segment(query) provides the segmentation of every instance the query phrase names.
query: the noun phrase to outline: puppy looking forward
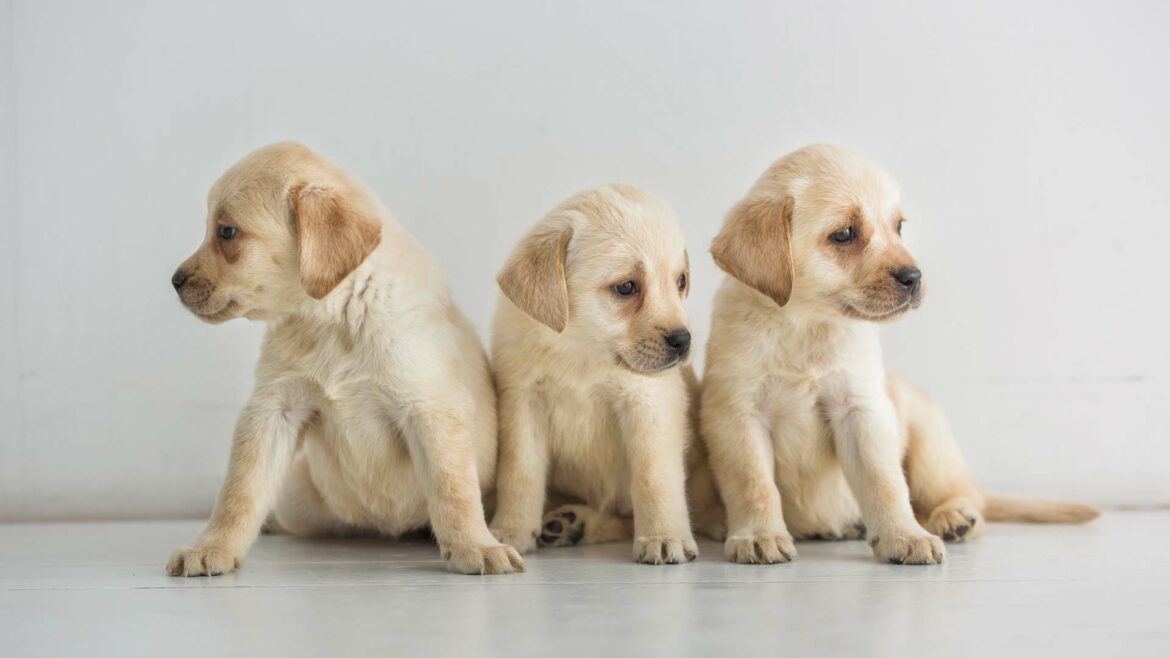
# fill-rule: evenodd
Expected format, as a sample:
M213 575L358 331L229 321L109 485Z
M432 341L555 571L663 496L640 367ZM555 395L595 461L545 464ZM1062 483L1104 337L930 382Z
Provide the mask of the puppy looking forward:
M689 267L682 236L671 210L663 201L635 187L616 185L591 190L571 198L542 219L513 252L498 279L503 292L494 321L493 357L500 402L500 458L498 506L491 526L497 537L525 552L541 544L560 545L634 539L634 560L653 564L686 562L698 555L688 515L685 457L691 470L690 495L701 530L722 537L722 512L698 446L692 445L694 376L686 365L691 341L684 304L689 288ZM554 508L541 523L546 509L546 486L555 498L584 502Z
M887 173L855 154L833 146L813 146L796 151L773 164L729 215L710 249L718 265L730 275L716 296L702 396L702 431L728 515L727 558L735 562L770 563L787 561L796 555L791 534L804 538L868 538L876 557L896 563L931 564L944 559L941 537L952 542L980 536L985 521L1083 522L1096 517L1095 509L1075 504L1010 499L983 494L970 476L941 411L923 393L884 371L876 324L919 306L923 292L922 275L901 240L902 220L897 185Z
M166 569L172 575L214 575L237 569L271 510L279 527L298 536L369 530L394 536L430 524L450 569L468 573L505 573L524 569L517 551L496 541L486 526L480 494L492 485L497 452L494 392L485 353L472 327L453 303L438 267L364 185L301 145L284 143L259 149L226 171L209 193L206 237L201 247L175 272L172 282L184 304L199 318L214 324L240 316L268 323L253 393L237 422L227 477L207 527L190 548L176 550Z

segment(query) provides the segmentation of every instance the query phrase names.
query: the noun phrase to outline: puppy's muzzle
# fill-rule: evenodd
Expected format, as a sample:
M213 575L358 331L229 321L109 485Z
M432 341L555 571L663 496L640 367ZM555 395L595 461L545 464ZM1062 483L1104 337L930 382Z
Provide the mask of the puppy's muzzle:
M217 317L234 303L229 300L218 299L214 296L215 288L206 278L197 275L193 272L180 268L171 276L171 283L181 303L189 310L202 319L207 320L215 318L219 321L228 317ZM209 304L215 305L209 308Z
M689 353L691 342L691 334L687 329L683 328L664 333L663 339L670 351L680 360L685 359Z

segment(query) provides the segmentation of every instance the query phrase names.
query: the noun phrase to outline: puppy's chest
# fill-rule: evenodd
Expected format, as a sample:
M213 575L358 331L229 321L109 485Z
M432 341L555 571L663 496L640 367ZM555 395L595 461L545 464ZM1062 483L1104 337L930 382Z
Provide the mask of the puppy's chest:
M817 441L831 437L824 405L827 394L835 386L836 374L816 370L778 371L766 378L757 398L757 409L775 439L783 437L787 441Z
M365 522L394 510L402 501L387 492L409 472L411 462L408 450L393 419L394 401L392 382L376 353L372 354L340 332L311 330L297 335L273 335L266 348L275 350L280 378L293 378L310 384L315 393L311 403L316 420L304 435L309 447L307 454L321 480L322 494L334 510L352 522Z
M535 383L532 402L536 416L541 423L553 453L569 457L576 454L592 452L617 439L618 428L615 413L603 385L583 383L575 385L544 380Z
M305 379L315 384L326 402L334 402L357 398L369 399L386 396L381 369L376 367L379 362L377 355L371 354L369 348L357 342L345 332L324 330L298 332L292 327L270 337L269 344L283 373Z
M599 507L610 508L627 515L630 509L629 488L629 469L617 414L603 386L537 386L533 402L539 433L547 443L550 458L549 485L551 489L565 493Z

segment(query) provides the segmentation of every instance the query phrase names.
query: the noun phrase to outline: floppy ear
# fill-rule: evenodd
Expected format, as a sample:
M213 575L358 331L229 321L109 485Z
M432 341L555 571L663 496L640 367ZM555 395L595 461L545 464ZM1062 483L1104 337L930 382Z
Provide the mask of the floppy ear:
M291 203L296 219L298 239L300 277L303 288L313 298L322 299L362 262L380 242L381 226L377 220L360 211L343 193L334 188L306 185L291 190Z
M566 249L573 230L567 225L554 226L540 225L526 236L509 258L496 280L506 297L527 314L558 332L563 331L567 322L569 310L569 302L565 272Z
M712 242L711 253L717 265L733 277L770 297L780 306L784 306L790 297L794 275L790 234L794 199L788 195L780 202L773 199L744 200L731 210L721 231Z

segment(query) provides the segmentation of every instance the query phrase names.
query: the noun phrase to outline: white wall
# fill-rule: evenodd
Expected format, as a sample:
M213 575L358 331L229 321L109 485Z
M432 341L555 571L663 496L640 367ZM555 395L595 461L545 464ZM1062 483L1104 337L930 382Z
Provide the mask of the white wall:
M15 92L16 81L13 61L12 0L0 0L0 501L9 499L9 483L16 484L18 469L15 453L22 444L21 409L19 405L19 365L16 316L18 277L17 258L19 237L16 211ZM8 504L0 502L0 515L7 514Z
M771 160L808 141L831 141L855 147L885 164L903 183L909 238L924 267L931 290L923 310L885 330L889 363L930 389L947 407L971 462L984 481L1000 489L1075 496L1103 503L1170 502L1170 385L1162 269L1170 236L1168 65L1170 5L1160 2L1011 2L507 3L400 3L397 7L319 2L301 10L265 3L33 2L0 3L1 140L0 145L0 313L0 388L5 398L0 440L0 519L195 515L207 512L223 472L234 415L248 393L261 327L238 321L214 328L196 322L175 301L167 277L200 240L206 189L222 169L254 146L284 138L301 139L367 179L399 217L447 266L457 299L483 331L495 300L494 274L521 231L561 198L593 184L621 180L643 185L671 201L683 221L696 266L691 307L697 335L704 337L718 273L704 253L724 213Z

